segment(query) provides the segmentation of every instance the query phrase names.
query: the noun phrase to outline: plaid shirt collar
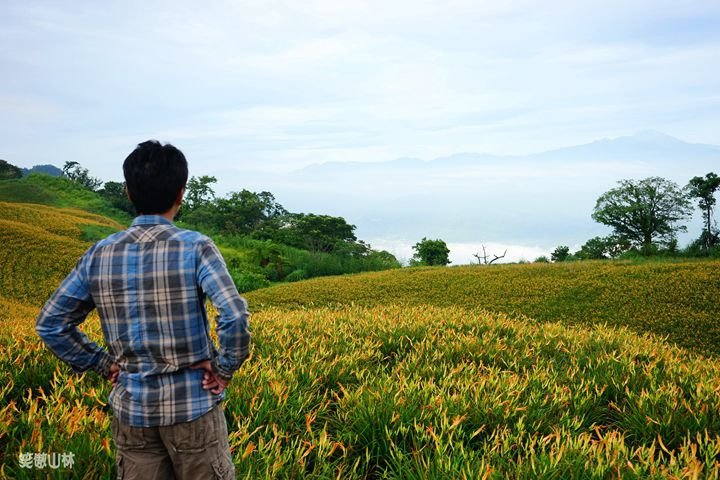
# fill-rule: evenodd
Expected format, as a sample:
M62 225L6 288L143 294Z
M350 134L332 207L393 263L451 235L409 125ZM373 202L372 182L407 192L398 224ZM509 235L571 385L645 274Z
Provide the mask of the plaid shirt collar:
M170 225L174 224L170 220L160 215L141 215L136 217L130 226L145 225L156 225L161 224Z

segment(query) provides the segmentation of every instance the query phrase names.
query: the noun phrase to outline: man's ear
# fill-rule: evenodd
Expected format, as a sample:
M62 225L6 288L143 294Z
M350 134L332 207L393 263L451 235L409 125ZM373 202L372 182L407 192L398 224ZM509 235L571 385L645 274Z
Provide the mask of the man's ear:
M186 191L185 187L183 187L180 191L177 198L175 203L179 206L182 202L185 191Z
M130 195L129 191L127 187L127 183L125 183L124 186L124 191L129 201L132 203L132 199Z

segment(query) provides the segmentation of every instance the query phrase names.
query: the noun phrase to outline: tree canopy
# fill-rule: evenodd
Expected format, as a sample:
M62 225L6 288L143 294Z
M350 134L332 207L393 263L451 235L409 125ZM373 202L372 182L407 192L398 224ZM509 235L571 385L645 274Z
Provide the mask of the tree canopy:
M124 183L112 181L107 181L99 191L98 189L98 193L109 201L113 207L124 211L131 215L135 215L136 212L125 191L125 187Z
M13 179L22 177L22 169L4 160L0 160L0 180Z
M431 240L423 236L423 239L412 247L415 252L413 259L420 264L432 266L435 265L447 265L451 263L449 259L449 249L444 241L440 239Z
M89 175L88 169L83 167L76 161L69 161L64 164L62 171L63 176L80 185L90 190L95 191L103 184L102 180Z
M183 206L183 210L189 212L203 206L206 206L212 202L215 198L215 193L211 185L217 182L216 176L206 176L196 177L192 176L189 180L186 187L186 191Z
M650 251L656 241L670 243L679 231L686 231L686 227L679 223L687 218L692 211L690 203L683 191L675 183L660 177L650 177L642 180L622 180L618 182L619 186L604 193L598 199L591 217L596 221L612 227L615 234L640 247L645 251Z
M702 211L705 227L701 240L704 248L708 249L718 243L718 232L713 226L714 219L713 214L714 205L716 204L715 193L720 187L720 177L711 171L703 177L697 176L692 178L686 187L691 198L698 198L698 205Z

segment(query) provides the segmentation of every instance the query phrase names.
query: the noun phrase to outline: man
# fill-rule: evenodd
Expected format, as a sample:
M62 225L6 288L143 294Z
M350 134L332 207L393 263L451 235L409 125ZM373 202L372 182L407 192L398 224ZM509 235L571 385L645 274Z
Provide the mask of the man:
M166 479L234 478L234 468L229 449L227 426L223 410L225 390L233 374L249 355L248 304L238 293L219 251L209 237L173 226L172 221L180 207L188 175L186 158L176 147L149 140L137 146L123 164L127 193L139 215L127 230L114 234L92 246L44 306L36 322L37 332L50 349L77 372L95 370L111 381L113 386L108 403L113 412L112 435L116 446L118 478ZM93 308L97 308L108 352L91 342L77 327ZM219 350L210 339L205 303L206 295L218 309L217 326Z

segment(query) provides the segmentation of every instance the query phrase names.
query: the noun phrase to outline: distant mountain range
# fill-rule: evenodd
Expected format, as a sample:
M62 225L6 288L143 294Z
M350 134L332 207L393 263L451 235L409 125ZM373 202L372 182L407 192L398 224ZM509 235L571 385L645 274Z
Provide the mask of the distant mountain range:
M539 161L548 162L562 161L585 162L628 162L649 161L659 164L692 161L711 161L720 162L720 146L714 145L689 143L657 131L647 130L632 136L625 136L612 139L602 139L586 144L562 148L529 155L496 155L481 153L459 153L427 161L416 158L404 157L389 161L375 162L341 162L335 161L309 165L294 172L300 175L326 174L353 171L385 171L395 169L419 168L432 169L445 169L455 167L474 167L493 162Z
M358 236L371 241L411 245L424 236L442 238L449 242L468 243L495 242L499 244L531 245L548 251L559 244L580 245L593 236L608 234L610 229L594 222L590 216L598 197L622 179L661 176L684 186L693 176L720 171L720 146L689 143L656 131L644 131L635 135L595 141L587 144L527 155L495 155L479 153L461 153L429 160L406 158L376 162L330 162L310 165L290 173L245 177L245 187L272 191L281 203L294 211L310 211L342 216L358 227ZM690 223L686 241L700 234Z

